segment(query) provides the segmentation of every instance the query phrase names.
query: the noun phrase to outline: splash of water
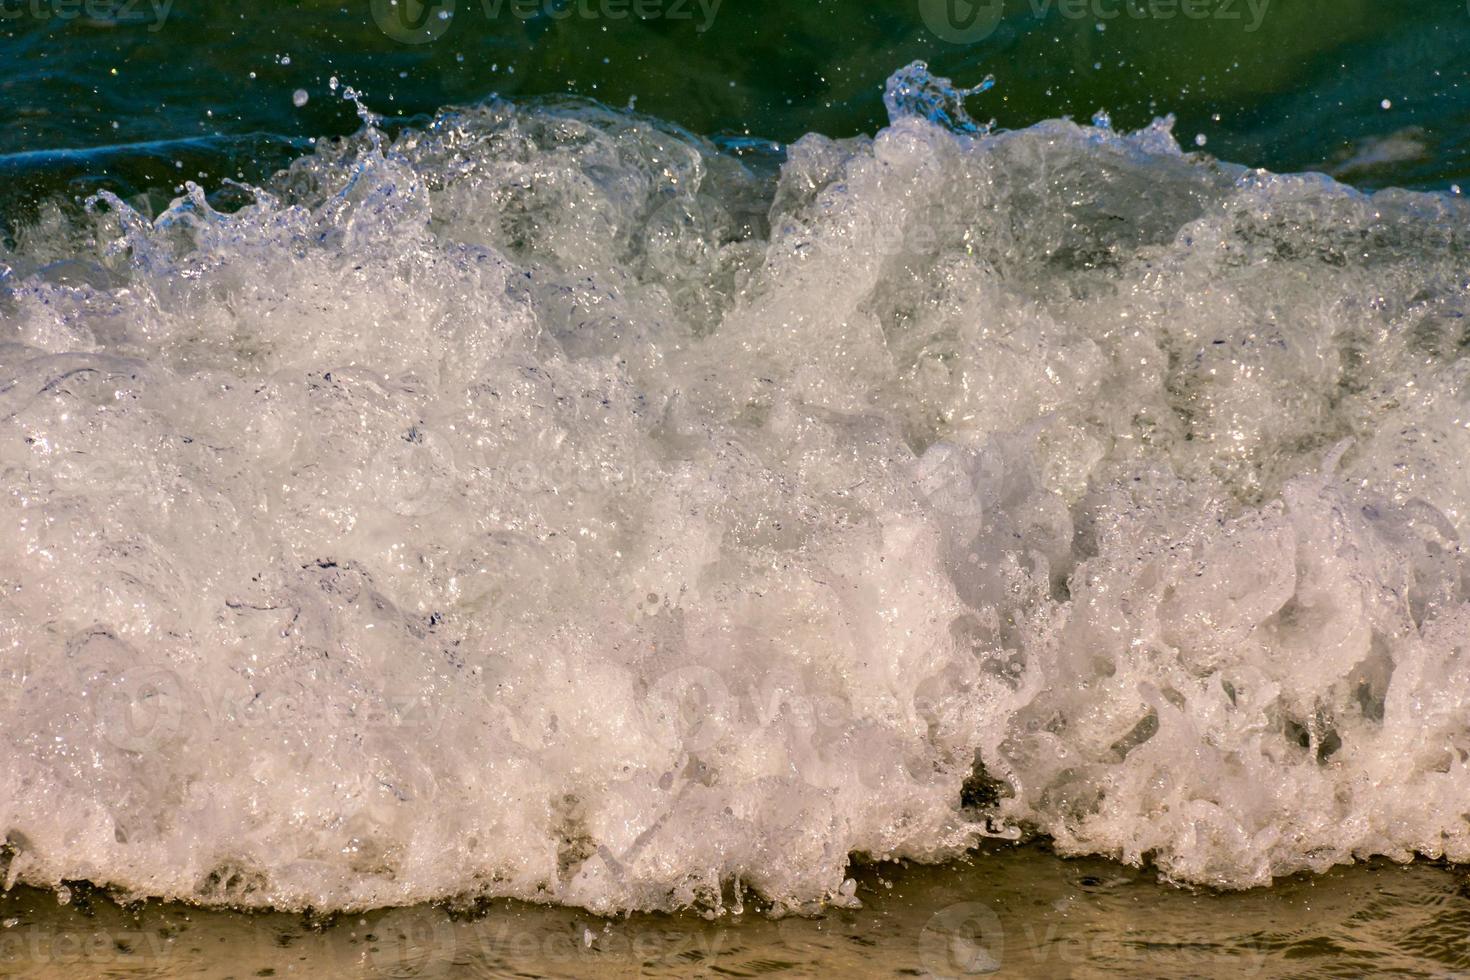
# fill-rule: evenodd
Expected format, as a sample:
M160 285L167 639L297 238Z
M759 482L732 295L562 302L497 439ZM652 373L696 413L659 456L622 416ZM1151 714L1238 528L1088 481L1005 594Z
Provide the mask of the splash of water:
M752 892L784 908L857 900L844 881L849 855L941 861L987 834L1046 833L1065 851L1153 861L1176 880L1236 887L1372 854L1470 857L1463 801L1470 796L1470 610L1461 542L1467 509L1466 205L1444 196L1357 193L1325 178L1266 174L1180 153L1164 123L1134 135L1059 121L999 134L974 126L944 83L913 67L894 77L892 124L872 139L803 138L771 174L652 120L578 103L460 109L390 141L376 130L319 147L228 213L195 186L156 218L104 194L86 216L54 212L0 258L0 700L0 826L6 882L82 879L190 901L335 909L474 895L516 896L603 909L734 908Z

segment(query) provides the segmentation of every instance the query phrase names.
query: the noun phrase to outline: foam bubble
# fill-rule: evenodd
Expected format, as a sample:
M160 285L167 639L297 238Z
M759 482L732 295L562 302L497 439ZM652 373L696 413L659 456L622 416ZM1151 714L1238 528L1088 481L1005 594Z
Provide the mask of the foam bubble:
M196 186L155 218L105 194L82 216L53 211L0 258L0 509L0 735L15 761L0 772L6 882L87 879L139 894L253 906L356 908L468 895L516 896L601 909L735 908L752 891L785 909L857 901L844 884L850 854L941 861L989 834L1048 833L1064 851L1153 861L1177 880L1240 887L1373 854L1470 857L1466 828L1470 611L1460 536L1466 529L1465 205L1447 196L1355 192L1322 177L1276 176L1181 154L1164 121L1134 135L1057 121L1009 133L966 124L954 89L911 68L896 78L893 123L872 139L803 138L770 170L649 119L581 104L456 109L422 130L326 142L227 214Z

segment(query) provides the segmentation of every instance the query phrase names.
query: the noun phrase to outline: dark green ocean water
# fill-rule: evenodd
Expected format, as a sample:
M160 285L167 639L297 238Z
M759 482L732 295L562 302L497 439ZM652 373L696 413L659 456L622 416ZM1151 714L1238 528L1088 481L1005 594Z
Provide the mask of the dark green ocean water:
M972 100L973 115L1013 128L1064 115L1084 120L1105 109L1119 128L1135 128L1173 112L1181 143L1204 137L1206 150L1222 158L1279 171L1326 170L1358 186L1442 189L1470 177L1470 14L1459 0L1000 0L972 8L963 0L521 0L387 1L176 0L2 0L0 9L0 201L11 215L39 197L110 189L171 191L183 178L262 177L318 136L347 134L359 126L352 107L330 93L331 76L363 92L368 105L388 117L409 118L497 94L518 99L573 93L657 116L699 133L790 141L811 130L837 136L872 131L884 122L881 87L892 70L918 58L961 83L995 75L997 88Z

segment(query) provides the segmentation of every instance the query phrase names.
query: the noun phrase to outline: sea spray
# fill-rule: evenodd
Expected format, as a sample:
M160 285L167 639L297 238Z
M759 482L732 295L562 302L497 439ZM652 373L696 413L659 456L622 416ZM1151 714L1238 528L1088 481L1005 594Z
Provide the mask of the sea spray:
M1164 122L1132 135L1058 120L1007 133L970 123L957 89L911 65L890 82L891 125L871 139L802 138L775 169L649 119L574 101L447 110L424 129L327 142L227 210L196 186L155 217L104 193L85 214L51 211L0 258L0 741L0 827L6 883L86 879L131 893L223 904L338 910L468 896L511 896L612 910L732 907L751 892L780 909L850 902L849 856L944 860L989 834L1046 833L1063 851L1151 861L1175 880L1239 888L1373 854L1468 858L1470 619L1460 535L1467 529L1466 205L1446 196L1357 192L1319 176L1275 176L1180 152Z

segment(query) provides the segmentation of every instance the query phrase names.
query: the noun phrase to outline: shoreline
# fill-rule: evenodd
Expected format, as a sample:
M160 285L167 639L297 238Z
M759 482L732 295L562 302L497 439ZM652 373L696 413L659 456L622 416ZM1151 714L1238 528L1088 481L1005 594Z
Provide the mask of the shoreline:
M434 976L675 976L729 974L892 976L1193 974L1250 976L1339 974L1346 970L1445 972L1470 968L1470 954L1458 941L1470 912L1470 889L1464 868L1422 859L1402 865L1383 859L1278 880L1269 887L1230 892L1163 884L1156 874L1099 858L1059 858L1043 843L989 846L946 865L861 865L854 870L863 907L773 918L752 910L711 920L692 913L632 913L610 919L574 908L489 899L470 912L432 904L325 916L274 911L244 911L152 901L122 904L102 890L74 889L69 905L59 905L56 893L24 886L0 895L0 969L8 975L42 978L105 969L113 977L176 975L227 977L297 975Z

